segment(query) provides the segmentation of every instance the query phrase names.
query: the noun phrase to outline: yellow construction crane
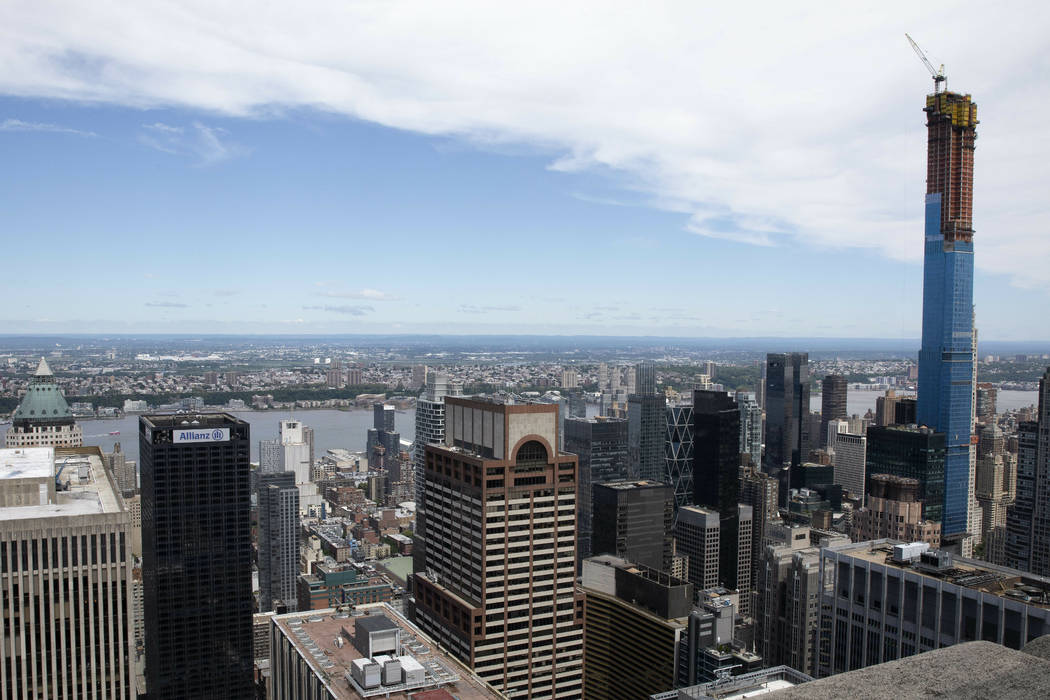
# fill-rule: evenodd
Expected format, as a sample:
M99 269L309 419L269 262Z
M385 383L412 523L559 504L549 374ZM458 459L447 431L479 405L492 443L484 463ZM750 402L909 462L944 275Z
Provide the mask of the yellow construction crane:
M944 89L946 92L946 78L943 63L940 67L939 70L935 69L922 50L914 40L906 33L905 35L911 46L929 71L935 83L935 93L939 92L941 83L944 83Z

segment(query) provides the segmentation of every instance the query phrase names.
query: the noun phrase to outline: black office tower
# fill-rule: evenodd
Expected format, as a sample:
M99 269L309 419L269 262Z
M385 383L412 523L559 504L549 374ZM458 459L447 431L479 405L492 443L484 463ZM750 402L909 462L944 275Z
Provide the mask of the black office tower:
M787 489L799 487L798 480L802 475L791 473L793 467L797 469L807 455L809 445L808 424L810 401L810 383L808 361L808 353L769 353L767 357L767 369L765 397L766 417L764 469L767 473L778 478L780 485L780 505L785 508L790 497Z
M693 395L693 476L695 505L720 511L734 509L738 503L740 454L739 429L739 409L734 400L725 392L694 390Z
M662 394L631 394L628 398L628 462L630 477L656 481L668 481L665 456L666 422L666 397Z
M628 475L627 462L627 421L623 419L600 417L586 418L567 418L564 424L564 450L578 456L578 485L577 502L578 514L577 537L577 560L591 556L592 508L592 484L626 479Z
M720 540L719 547L719 569L723 583L731 588L738 588L736 578L738 555L738 506L740 498L740 443L739 436L740 414L738 405L726 392L695 390L693 394L693 467L694 501L696 505L719 513Z
M609 554L665 572L669 570L672 546L671 533L674 510L673 491L671 485L652 481L621 481L593 485L593 522L592 549L594 554Z
M923 501L923 519L942 522L944 508L946 440L944 434L925 427L897 426L869 426L866 434L867 442L865 472L867 476L865 492L871 488L871 476L881 474L916 479L920 482L920 497Z
M847 380L841 375L831 374L824 377L822 384L821 417L819 441L814 439L814 443L819 443L820 447L826 447L828 443L827 431L828 423L832 420L847 418Z
M255 698L252 680L252 575L249 515L249 424L228 414L140 416L141 519L142 523L144 616L146 644L146 676L149 700Z

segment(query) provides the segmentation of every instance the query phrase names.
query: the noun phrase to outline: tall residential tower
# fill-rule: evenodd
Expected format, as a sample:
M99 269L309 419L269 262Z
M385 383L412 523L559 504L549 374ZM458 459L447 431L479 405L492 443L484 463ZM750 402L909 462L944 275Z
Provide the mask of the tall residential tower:
M947 445L944 472L944 509L942 523L944 536L959 535L968 532L969 486L971 482L971 434L973 402L973 241L972 210L973 162L976 134L976 107L969 96L945 91L928 95L926 101L928 141L927 191L925 209L925 236L922 339L919 360L917 421L945 434Z

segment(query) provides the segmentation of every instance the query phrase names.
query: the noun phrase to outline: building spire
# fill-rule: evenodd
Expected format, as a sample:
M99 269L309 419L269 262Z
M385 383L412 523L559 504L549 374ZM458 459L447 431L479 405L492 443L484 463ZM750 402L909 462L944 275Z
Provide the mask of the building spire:
M42 356L39 364L33 376L53 376L53 373L46 361L46 359Z

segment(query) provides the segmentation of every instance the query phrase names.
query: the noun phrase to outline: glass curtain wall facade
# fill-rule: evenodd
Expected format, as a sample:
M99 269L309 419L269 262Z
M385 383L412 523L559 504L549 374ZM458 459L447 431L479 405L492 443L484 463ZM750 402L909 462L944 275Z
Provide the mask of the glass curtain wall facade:
M666 410L666 424L667 436L665 442L666 481L673 486L676 518L679 508L693 504L693 406L688 404L668 406Z
M967 95L944 92L927 96L928 162L925 225L922 336L919 363L917 418L919 422L945 434L947 451L945 459L943 533L947 535L965 533L968 527L974 361L973 324L973 242L972 209L973 159L976 135L976 106Z

